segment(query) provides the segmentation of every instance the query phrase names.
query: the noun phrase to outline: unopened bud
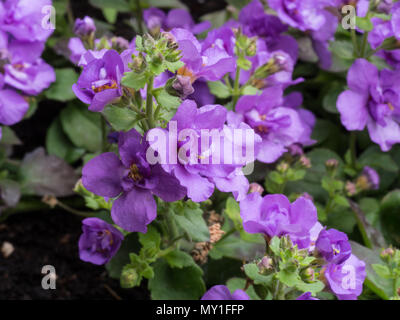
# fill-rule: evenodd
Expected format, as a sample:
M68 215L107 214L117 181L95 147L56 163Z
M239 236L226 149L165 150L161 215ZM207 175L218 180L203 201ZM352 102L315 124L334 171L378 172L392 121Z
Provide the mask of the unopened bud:
M299 160L300 164L305 168L311 168L311 162L309 158L304 155L302 155Z
M325 166L328 168L337 168L339 163L338 160L334 159L330 159L325 162Z
M283 163L282 161L279 165L278 163L277 169L278 171L283 173L285 172L289 169L289 165L288 163L283 161Z
M261 196L264 191L264 189L260 184L256 183L251 183L249 187L249 193L257 192L257 194L258 192Z
M380 179L379 175L373 168L366 166L365 166L361 175L357 178L356 182L356 186L360 189L364 191L367 190L375 190L379 189Z
M183 99L190 95L194 92L194 89L192 85L191 78L187 76L185 76L177 75L175 80L174 80L172 84L172 88L175 89L179 96Z
M273 260L269 257L268 256L264 256L258 264L258 266L261 272L262 271L271 269L273 264Z
M346 190L348 196L353 196L357 194L357 189L356 185L352 182L351 181L347 181L345 186L345 190Z
M389 247L390 248L387 248L383 250L382 251L380 255L383 260L386 260L392 257L393 257L394 253L394 252L393 248Z
M79 36L80 37L87 37L94 33L96 31L96 27L93 19L87 16L86 16L82 19L79 18L75 20L74 31L75 35Z

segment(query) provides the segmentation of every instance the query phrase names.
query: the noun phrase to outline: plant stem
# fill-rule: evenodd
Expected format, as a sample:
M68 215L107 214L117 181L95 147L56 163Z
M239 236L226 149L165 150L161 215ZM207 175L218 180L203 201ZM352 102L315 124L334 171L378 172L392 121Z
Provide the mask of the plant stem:
M66 204L61 202L58 199L57 202L57 206L58 206L64 210L75 215L82 217L92 217L97 216L93 213L85 212L77 210L71 207Z
M135 0L136 6L136 11L137 13L139 34L143 35L142 34L144 33L143 26L143 19L142 10L140 2L140 0Z
M358 43L356 34L356 30L355 29L351 29L351 36L353 44L353 55L354 57L358 57L359 55Z
M235 77L235 79L233 91L233 105L232 107L234 111L235 109L235 107L238 100L240 96L239 83L240 74L240 70L241 70L239 66L237 66Z
M351 164L352 168L356 168L357 157L356 150L356 141L357 137L355 132L353 131L350 136L350 144L351 160Z
M179 242L174 240L179 237L179 234L177 226L174 219L174 214L173 212L169 207L165 215L166 222L168 227L168 231L169 231L168 237L171 241L171 242L175 241L175 242L178 248L179 245Z
M152 77L151 76L147 85L147 89L146 106L146 112L148 124L150 129L154 128L155 127L153 111L153 94L152 96L153 84L154 78Z

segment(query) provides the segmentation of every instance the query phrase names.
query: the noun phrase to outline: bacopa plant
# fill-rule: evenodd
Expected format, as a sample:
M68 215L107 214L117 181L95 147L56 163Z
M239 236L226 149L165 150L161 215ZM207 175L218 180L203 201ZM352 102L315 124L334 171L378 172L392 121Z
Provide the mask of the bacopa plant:
M37 196L43 196L42 205L60 208L83 217L82 232L77 248L81 261L106 267L110 277L118 279L122 288L146 287L153 299L250 300L313 300L400 299L399 209L400 109L400 1L276 0L229 1L226 9L194 19L187 7L177 1L168 1L167 7L156 8L151 0L107 2L91 0L90 4L101 10L106 21L99 21L98 14L74 19L70 4L54 0L57 24L53 36L48 40L47 63L41 58L45 42L53 31L43 28L41 7L52 3L43 0L40 5L20 0L0 1L0 123L5 126L13 125L36 111L33 103L41 98L60 102L64 106L47 130L46 149L40 148L26 155L22 162L11 159L10 146L18 139L7 126L3 128L0 186L4 209L0 219L4 219ZM119 33L120 22L124 25L131 37Z

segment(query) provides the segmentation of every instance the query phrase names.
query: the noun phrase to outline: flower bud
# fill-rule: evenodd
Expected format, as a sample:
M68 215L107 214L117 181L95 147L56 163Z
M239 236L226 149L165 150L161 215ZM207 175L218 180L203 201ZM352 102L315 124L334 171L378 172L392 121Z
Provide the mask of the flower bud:
M287 162L283 161L279 164L278 163L277 170L282 173L286 172L289 168L289 164Z
M80 37L87 37L91 35L96 31L96 27L93 19L87 16L86 16L82 19L79 18L75 20L74 31L75 35L79 36Z
M122 288L131 288L136 286L140 284L140 278L135 269L131 267L129 267L123 269L121 274L120 283Z
M249 187L249 193L258 192L261 196L264 191L264 189L260 184L256 183L251 183Z
M288 147L289 153L293 156L300 156L304 154L302 147L298 144L293 144Z
M302 276L306 282L313 282L315 279L315 272L313 268L309 267L303 271L301 275L303 275Z
M345 186L345 190L346 190L348 196L353 196L357 194L357 190L356 186L353 182L349 181L347 181Z
M300 163L302 167L307 168L311 168L311 162L309 158L304 155L302 155L299 160Z
M261 272L265 270L267 270L272 269L273 261L270 257L266 256L264 256L258 264L258 266Z
M356 182L356 186L361 190L365 191L366 190L375 190L379 189L380 178L378 173L372 168L367 166L365 166L361 175L357 178Z
M113 37L112 39L111 37L112 48L119 52L121 52L128 49L129 47L129 41L122 37Z
M191 82L191 78L186 76L177 75L175 79L172 84L172 88L175 89L179 96L183 99L190 95L194 92L194 89Z
M327 169L335 169L337 168L339 163L338 160L334 159L329 159L325 162L325 167L326 165Z
M386 261L389 260L390 260L391 256L392 258L394 254L394 252L393 248L389 247L390 248L387 248L383 250L382 251L380 255L381 258Z

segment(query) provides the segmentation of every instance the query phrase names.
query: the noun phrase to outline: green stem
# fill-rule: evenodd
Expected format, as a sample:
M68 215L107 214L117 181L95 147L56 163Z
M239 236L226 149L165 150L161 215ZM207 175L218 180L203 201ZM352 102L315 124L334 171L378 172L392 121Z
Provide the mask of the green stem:
M350 144L351 160L351 164L352 168L356 168L357 159L356 148L356 141L357 137L355 132L353 131L350 136Z
M168 229L169 232L168 237L173 243L174 241L178 247L179 243L177 241L175 242L175 238L176 240L179 236L179 232L174 218L174 214L172 210L169 207L166 212L165 217Z
M367 39L368 41L368 36L369 32L365 32L363 36L362 43L359 55L360 58L364 58L366 51L367 43L368 43Z
M108 150L107 135L107 125L106 120L103 115L103 117L101 117L101 121L102 139L102 151L105 152Z
M146 112L148 124L150 129L154 128L155 127L153 109L153 94L152 96L153 84L154 78L152 77L151 76L147 85L147 89L146 106Z
M353 44L353 55L354 57L358 57L359 55L358 43L357 38L356 31L355 29L351 29L351 36Z
M57 206L58 206L64 210L75 215L82 217L92 217L96 216L96 214L87 212L80 211L73 208L64 203L60 202L62 201L57 200Z
M135 0L136 6L136 11L137 13L139 34L144 34L143 25L143 15L141 6L140 1L141 0Z
M235 107L238 100L240 96L239 80L240 76L240 70L241 70L239 66L237 66L236 72L234 85L233 92L233 105L232 107L234 111L235 109Z

